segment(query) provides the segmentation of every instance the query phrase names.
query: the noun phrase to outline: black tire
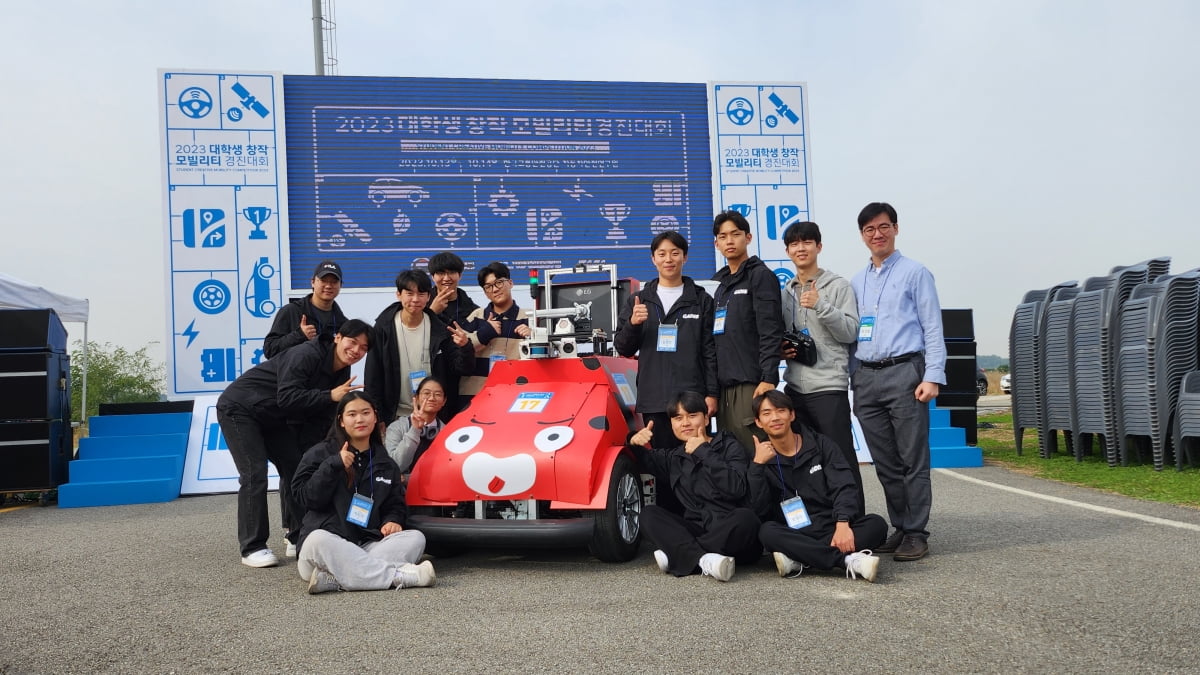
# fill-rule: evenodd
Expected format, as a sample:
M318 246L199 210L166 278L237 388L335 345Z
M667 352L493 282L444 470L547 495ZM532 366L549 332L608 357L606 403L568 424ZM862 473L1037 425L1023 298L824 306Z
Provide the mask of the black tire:
M986 379L977 380L977 391L979 396L986 396L988 392L988 383Z
M622 455L617 458L612 470L605 509L594 513L594 528L589 550L596 557L605 562L623 562L633 559L637 554L640 541L640 515L643 503L642 487L639 473L635 472L634 464L628 457Z

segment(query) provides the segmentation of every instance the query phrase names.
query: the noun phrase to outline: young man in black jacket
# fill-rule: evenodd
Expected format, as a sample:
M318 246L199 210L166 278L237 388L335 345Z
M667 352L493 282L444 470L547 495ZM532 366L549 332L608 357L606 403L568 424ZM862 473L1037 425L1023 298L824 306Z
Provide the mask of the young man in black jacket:
M307 581L309 594L338 590L370 590L430 586L436 581L431 562L419 563L426 541L422 532L406 529L405 491L399 467L392 461L383 445L375 405L367 394L354 390L341 399L329 437L305 452L292 482L298 505L305 509L299 543L298 574Z
M474 353L468 334L457 322L447 326L427 307L433 286L429 276L421 270L405 270L396 277L397 301L381 312L374 325L376 342L367 358L365 368L365 389L378 404L381 420L386 424L412 412L412 396L421 380L431 374L446 385L447 404L439 417L446 422L457 412L457 385L459 377L470 372L474 364Z
M699 571L720 581L728 581L735 572L735 562L750 563L758 559L762 549L757 537L759 521L754 512L744 505L747 501L747 457L745 449L731 434L721 431L710 438L707 433L709 418L706 401L700 393L684 391L674 395L668 403L672 431L677 440L670 449L662 447L649 451L644 446L651 442L653 421L630 438L631 447L640 465L649 472L666 477L670 487L683 508L682 516L655 505L644 507L640 520L643 530L656 547L654 557L660 569L675 576L686 576Z
M373 341L371 328L364 322L356 319L346 322L333 338L319 338L294 348L245 372L226 388L219 398L216 407L217 419L239 474L238 510L237 514L239 543L243 564L253 567L269 567L278 564L278 558L267 546L269 530L266 496L268 485L267 462L273 463L279 474L279 490L290 541L295 544L301 511L295 504L290 488L294 472L303 451L321 437L333 419L337 403L350 391L359 387L350 374L350 367L363 358Z
M428 269L434 283L434 293L431 297L429 307L445 325L453 325L456 321L462 326L471 313L479 308L477 304L459 285L465 269L465 263L458 255L449 251L443 251L431 257L428 264Z
M292 347L306 342L320 335L331 337L347 320L335 300L342 287L343 279L341 266L334 261L323 261L315 268L311 282L313 292L302 298L294 299L277 311L270 330L264 339L263 352L266 358L272 358Z
M636 409L642 415L645 425L654 420L653 447L673 447L677 441L671 431L668 400L677 391L696 391L704 396L709 416L716 412L718 394L716 352L712 334L713 302L705 290L682 273L687 259L688 243L678 232L666 231L656 236L651 243L652 261L658 271L658 277L624 302L619 314L614 346L619 355L638 358L638 389Z
M864 515L858 510L856 483L840 448L828 438L804 427L804 434L794 432L792 426L795 416L790 397L776 389L754 398L755 423L766 432L768 441L756 440L754 460L749 469L749 491L757 514L764 521L759 533L763 547L773 552L779 575L786 577L798 577L806 566L821 570L844 568L848 578L863 578L873 583L880 561L869 549L884 542L888 526L882 517L872 514Z
M752 398L776 387L779 381L783 327L779 280L757 256L749 256L748 247L752 240L749 223L741 213L729 209L714 218L713 231L716 247L728 264L713 276L720 284L715 293L714 335L717 354L717 376L721 394L717 419L718 427L732 432L749 449L754 447L754 415L752 411Z

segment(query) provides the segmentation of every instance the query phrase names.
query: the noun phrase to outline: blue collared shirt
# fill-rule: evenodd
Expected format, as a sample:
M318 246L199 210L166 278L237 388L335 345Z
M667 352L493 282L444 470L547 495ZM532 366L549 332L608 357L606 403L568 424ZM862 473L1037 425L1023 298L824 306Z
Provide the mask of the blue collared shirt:
M896 249L877 270L872 263L855 275L852 284L857 300L860 317L875 317L871 341L857 341L855 356L857 361L878 361L914 352L923 352L925 360L924 381L946 385L945 370L946 357L940 307L933 276L921 263L903 256Z

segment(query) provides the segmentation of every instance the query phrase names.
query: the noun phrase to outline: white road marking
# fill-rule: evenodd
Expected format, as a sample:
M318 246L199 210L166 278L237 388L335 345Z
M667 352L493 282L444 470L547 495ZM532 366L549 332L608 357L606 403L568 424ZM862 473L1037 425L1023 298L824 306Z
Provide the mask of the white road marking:
M1200 525L1172 520L1120 510L1038 493L983 480L965 475L946 469L934 469L934 471L957 478L961 480L995 488L1030 497L1065 505L1072 506L1107 514L1139 520L1146 522L1200 532Z

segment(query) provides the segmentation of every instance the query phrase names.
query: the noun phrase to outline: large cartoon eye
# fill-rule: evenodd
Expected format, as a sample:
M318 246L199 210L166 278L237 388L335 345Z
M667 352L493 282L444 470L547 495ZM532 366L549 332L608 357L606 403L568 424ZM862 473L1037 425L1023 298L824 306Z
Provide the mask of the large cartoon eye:
M547 453L554 452L564 447L572 441L574 433L572 428L568 426L553 426L542 430L535 436L534 441L535 448L540 451Z
M482 428L477 426L468 426L453 431L448 434L444 444L447 450L456 454L461 454L469 452L482 440L484 432Z

